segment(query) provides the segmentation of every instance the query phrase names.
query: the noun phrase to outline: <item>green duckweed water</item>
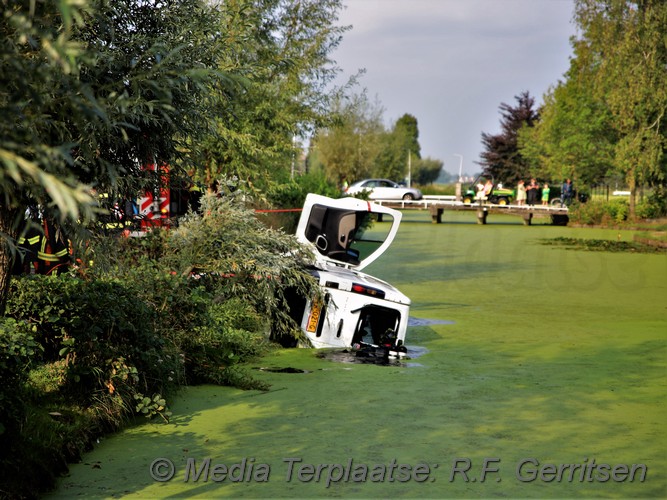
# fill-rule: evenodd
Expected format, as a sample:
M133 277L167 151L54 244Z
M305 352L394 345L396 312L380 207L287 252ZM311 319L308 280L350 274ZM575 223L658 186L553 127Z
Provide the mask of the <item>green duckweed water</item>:
M431 224L428 212L407 212L394 246L366 271L397 286L413 300L411 316L434 321L408 328L408 343L427 350L414 363L385 366L343 363L319 358L313 350L281 350L254 363L257 376L273 385L268 393L207 386L185 388L174 402L171 424L155 422L137 426L104 440L64 477L50 498L315 497L561 497L667 497L667 401L667 258L663 255L574 251L540 244L539 239L561 237L632 240L631 232L581 229L543 225L523 226L518 218L494 216L486 226L476 225L469 214L446 214L443 225ZM307 464L347 464L351 465L429 467L431 474L396 478L366 477L326 484L327 470L337 474L339 469L324 469L320 480L296 477L296 469ZM184 481L188 463L201 469L207 457L211 466L244 464L248 481L203 481L203 471L197 481ZM604 475L594 472L588 482L584 466L596 464L644 464L648 473L643 481L598 480ZM176 475L168 482L152 479L149 468L158 457L172 461ZM530 481L535 464L581 464L565 468L560 480L548 471ZM451 475L454 466L464 469L465 460L471 461L466 480L462 473ZM484 459L491 470L481 481ZM295 373L264 370L291 367ZM292 478L288 481L289 462L292 458ZM518 473L516 466L531 459Z

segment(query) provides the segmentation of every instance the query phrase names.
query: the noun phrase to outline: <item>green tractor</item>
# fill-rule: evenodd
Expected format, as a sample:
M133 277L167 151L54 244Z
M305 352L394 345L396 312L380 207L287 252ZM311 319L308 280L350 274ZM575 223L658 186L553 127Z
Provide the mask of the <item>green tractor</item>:
M484 201L492 204L503 205L510 205L516 196L514 190L502 187L502 184L496 183L494 179L483 176L479 176L462 192L462 200L464 204L472 204L480 201Z

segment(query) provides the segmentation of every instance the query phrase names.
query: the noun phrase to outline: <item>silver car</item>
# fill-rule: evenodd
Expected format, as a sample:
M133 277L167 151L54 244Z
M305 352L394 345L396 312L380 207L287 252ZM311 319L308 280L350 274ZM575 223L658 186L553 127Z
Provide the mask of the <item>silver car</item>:
M347 196L355 196L365 191L368 193L369 199L378 200L420 200L423 196L420 190L415 188L409 188L387 179L367 179L355 183L349 186L345 193Z

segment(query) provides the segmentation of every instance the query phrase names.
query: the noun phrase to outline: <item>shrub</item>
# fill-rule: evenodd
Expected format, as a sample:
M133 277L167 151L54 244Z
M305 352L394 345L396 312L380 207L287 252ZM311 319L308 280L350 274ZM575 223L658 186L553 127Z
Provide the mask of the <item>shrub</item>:
M570 206L568 215L571 222L589 225L600 224L605 214L604 203L596 200L592 200L585 204L581 204L577 202L573 202Z
M572 222L589 225L606 224L618 224L627 221L629 217L629 201L625 198L616 198L609 200L591 200L586 203L574 203L570 208L569 218ZM636 216L641 219L645 219L658 218L667 215L667 188L658 185L649 196L639 201L636 206Z
M0 391L0 450L0 467L2 471L0 475L0 498L14 492L25 491L25 486L21 484L21 478L30 477L39 482L44 477L54 476L49 467L42 467L41 462L33 459L25 461L24 456L31 453L31 449L36 446L41 447L41 443L26 440L22 436L29 420L30 404L30 395L25 385L29 375L29 371L39 360L41 352L38 342L34 339L32 330L27 323L9 318L0 318Z
M34 338L32 330L27 323L9 318L0 318L0 379L2 383L0 387L0 447L4 444L5 438L16 432L25 415L25 408L24 401L25 397L24 384L28 378L29 370L39 358L41 351L41 346Z
M267 389L239 365L268 349L267 332L272 329L298 335L298 329L287 313L285 290L298 289L304 294L316 294L317 284L302 263L310 256L291 235L268 228L259 222L239 191L235 196L205 198L203 215L190 214L176 231L155 230L143 238L110 237L92 240L78 253L79 265L71 274L17 278L13 280L6 309L7 318L0 320L0 440L8 459L0 458L0 467L9 474L0 481L0 492L20 492L27 478L38 477L42 482L30 491L42 491L52 485L55 474L66 471L66 460L75 460L97 434L118 428L135 415L168 417L167 396L184 383L207 382L257 389Z
M44 359L48 362L65 361L66 373L60 391L71 400L87 406L101 393L120 396L123 404L119 406L119 415L123 414L136 393L154 393L170 392L178 385L174 375L179 372L179 359L176 351L155 332L155 312L143 301L138 299L132 288L112 279L84 280L67 275L26 277L14 281L7 307L7 315L28 322L35 327L35 337L44 348Z
M636 209L636 213L639 218L646 219L653 219L667 216L667 187L663 186L656 186L653 190L650 195L638 202Z
M621 223L627 220L629 215L629 204L627 199L621 198L617 199L613 199L608 202L605 207L605 217L603 217L603 223Z
M296 177L288 183L274 185L267 194L267 199L271 206L278 209L299 209L303 206L306 197L310 192L334 198L342 196L341 190L334 184L328 181L322 172L305 173ZM290 234L294 233L298 223L300 212L288 212L286 213L274 213L261 215L263 219L270 228L281 229Z
M572 222L582 224L589 225L610 224L621 223L627 219L629 214L629 208L627 200L623 199L615 199L610 201L598 200L590 200L585 203L573 202L569 211L569 217Z
M296 288L303 296L314 296L318 290L317 282L309 273L305 265L312 257L311 253L296 240L295 236L265 226L258 220L243 194L237 191L231 196L208 196L202 199L202 215L190 214L172 234L168 242L169 250L163 263L183 276L193 271L198 273L203 284L218 304L235 299L247 304L255 314L268 320L271 331L298 335L298 327L289 316L285 294L286 290Z

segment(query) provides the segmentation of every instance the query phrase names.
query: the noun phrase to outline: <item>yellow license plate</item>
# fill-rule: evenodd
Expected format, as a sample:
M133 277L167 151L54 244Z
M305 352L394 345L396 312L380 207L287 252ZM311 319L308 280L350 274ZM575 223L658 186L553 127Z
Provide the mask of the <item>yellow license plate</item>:
M320 319L321 309L320 304L313 302L307 325L307 332L315 332Z

